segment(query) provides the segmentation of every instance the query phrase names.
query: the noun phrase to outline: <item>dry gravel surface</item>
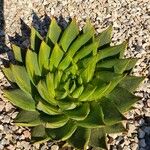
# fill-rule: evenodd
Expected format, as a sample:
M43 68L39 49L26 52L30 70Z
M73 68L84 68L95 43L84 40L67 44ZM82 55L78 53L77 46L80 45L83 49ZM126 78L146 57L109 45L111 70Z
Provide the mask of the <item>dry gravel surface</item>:
M28 37L29 37L29 26L34 25L39 30L42 35L45 35L50 20L48 16L56 16L61 25L65 26L69 19L71 17L75 16L81 28L85 23L85 19L90 18L95 26L97 32L101 32L106 27L110 24L113 24L113 40L112 44L118 44L125 40L125 39L129 41L129 45L125 55L125 57L129 57L140 58L132 72L136 76L140 76L142 75L147 76L135 94L142 97L140 101L134 105L135 109L126 114L128 120L125 125L129 132L127 134L113 135L108 135L109 150L150 150L150 79L150 8L150 0L76 0L6 0L4 4L4 12L0 10L0 14L0 15L4 15L5 23L5 33L1 27L0 30L0 41L4 40L4 34L5 38L6 46L3 46L0 52L0 65L3 66L2 61L6 65L8 58L13 58L10 49L10 41L18 44L23 47L27 47L29 43ZM2 88L11 86L9 84L1 72L0 73L0 150L46 150L50 149L53 150L59 150L61 145L61 144L49 142L44 144L30 144L30 131L28 128L18 127L13 124L13 120L17 114L17 109L8 102L3 96ZM2 8L2 3L0 3L0 9ZM1 25L4 25L1 20Z

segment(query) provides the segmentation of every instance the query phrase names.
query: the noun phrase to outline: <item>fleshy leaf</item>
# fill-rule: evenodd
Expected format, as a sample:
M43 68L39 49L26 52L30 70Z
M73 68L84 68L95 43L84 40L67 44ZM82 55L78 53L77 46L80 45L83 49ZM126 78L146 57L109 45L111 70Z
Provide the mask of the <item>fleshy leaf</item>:
M39 67L42 73L46 70L49 70L49 60L51 48L43 41L42 42L40 46L39 55L38 54Z
M63 113L56 107L50 104L43 101L44 102L39 101L39 103L37 105L37 109L44 112L45 113L49 114L50 115L55 115Z
M15 82L15 79L12 72L11 68L10 67L8 68L2 68L2 70L7 79L12 82Z
M77 128L75 123L72 121L68 121L64 126L56 129L51 129L47 128L46 131L49 136L54 140L62 140L62 141L66 140L71 137L74 132L75 132L76 128Z
M131 92L135 92L134 91L145 78L143 77L130 76L126 76L119 84L120 87L122 87Z
M52 18L49 28L48 32L46 36L46 42L47 44L49 39L54 43L52 44L56 44L58 40L61 33L61 29L57 23L56 19L54 18Z
M17 84L21 89L22 90L27 93L30 93L31 95L31 83L29 77L25 68L25 67L17 65L11 65L11 68L13 75L12 75L15 79L15 81Z
M102 105L102 109L104 116L104 120L105 124L110 125L112 125L118 122L124 121L126 119L119 111L115 104L108 99L107 98L103 98L100 102L101 107Z
M16 106L28 111L35 111L35 102L30 95L25 93L22 91L18 89L14 90L12 90L6 91L5 89L4 93L7 98L8 98L10 102L14 104Z
M82 121L78 121L78 125L84 127L88 128L92 128L101 127L105 125L104 122L103 118L103 114L101 106L96 103L97 102L92 102L91 106L90 107L90 111L87 117Z
M81 35L78 36L76 40L72 43L66 55L66 56L62 61L59 66L59 67L61 70L65 70L69 65L71 63L72 59L75 54L80 48L82 46L89 40L91 39L94 33L94 28L91 26L89 26L85 33Z
M120 87L116 87L108 96L107 94L107 98L108 98L114 102L117 106L121 112L125 112L129 110L134 103L136 102L141 98L134 96L136 95L131 94L130 92L125 89Z
M99 61L105 58L116 55L121 52L123 51L123 53L126 47L126 42L123 43L119 45L114 46L100 50L97 55L97 61Z
M77 26L76 21L74 18L69 25L65 30L60 40L60 44L65 52L66 52L72 41L76 38L79 33L78 24Z
M14 44L12 44L12 49L14 54L15 60L18 60L16 61L22 62L22 57L21 48L18 46Z
M46 128L58 128L64 126L68 121L68 117L65 115L53 115L41 114L40 116L42 121L43 121Z
M38 80L38 76L41 76L41 73L39 67L37 58L37 54L34 52L30 50L27 50L26 57L26 66L27 72L29 76L31 81L32 81L33 84L37 84Z
M47 101L47 102L51 104L56 105L56 100L54 99L53 95L50 94L50 91L49 93L46 85L45 80L40 80L40 81L37 86L38 91L43 99Z
M60 62L62 58L64 53L61 49L57 43L56 43L53 50L52 49L52 53L50 59L50 69L52 72L53 67L57 68L57 67Z
M127 131L123 124L119 122L119 123L109 126L105 126L105 130L107 134L121 133L126 132L127 132Z
M112 33L112 25L110 25L107 29L100 33L95 39L95 40L99 42L99 47L103 46L107 44L110 44L111 43Z
M41 124L41 121L39 117L39 112L35 111L28 111L22 110L22 112L21 110L17 116L14 121L16 125L32 127L32 126L36 126Z
M30 43L31 46L30 46L32 50L38 52L39 50L40 45L43 38L42 37L36 29L32 26L31 29Z
M82 120L86 118L90 111L90 108L88 103L86 103L82 104L82 105L75 108L75 109L64 111L66 115L67 113L67 117L68 115L71 119L76 120Z
M78 149L82 149L86 150L86 149L88 145L89 140L91 132L91 130L86 128L80 127L78 127L74 133L70 138L68 141L68 143L72 145L73 146Z
M97 149L95 148L103 149L107 149L106 139L106 135L105 128L101 127L103 128L97 128L91 129L91 134L89 144L90 146L94 147L95 150Z

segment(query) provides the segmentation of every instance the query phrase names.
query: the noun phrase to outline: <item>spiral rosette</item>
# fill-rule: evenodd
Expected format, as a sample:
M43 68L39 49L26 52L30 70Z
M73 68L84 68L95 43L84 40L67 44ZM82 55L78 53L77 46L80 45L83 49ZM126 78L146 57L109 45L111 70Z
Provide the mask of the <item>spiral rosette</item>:
M132 108L132 105L140 99L132 93L144 78L132 76L129 74L137 61L135 58L122 58L127 45L126 41L119 45L110 46L111 40L112 25L104 31L97 35L90 21L87 21L81 32L74 18L64 30L58 25L56 19L52 18L46 37L44 39L32 26L31 31L30 46L26 51L25 56L22 55L22 49L16 45L12 45L12 48L16 62L15 64L10 64L10 68L3 68L3 71L9 81L16 84L16 88L12 90L8 90L4 91L5 95L11 103L20 108L20 111L14 122L20 126L27 126L32 128L32 142L44 142L48 140L66 141L77 149L84 149L88 146L95 148L107 149L106 135L112 133L124 132L126 131L122 123L126 119L123 114Z

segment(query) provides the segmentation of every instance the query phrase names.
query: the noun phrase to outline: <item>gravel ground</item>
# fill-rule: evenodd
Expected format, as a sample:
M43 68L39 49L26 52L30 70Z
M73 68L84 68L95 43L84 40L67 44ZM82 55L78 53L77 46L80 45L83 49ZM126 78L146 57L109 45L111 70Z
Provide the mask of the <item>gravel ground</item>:
M137 76L143 75L147 77L135 93L137 95L143 98L135 105L135 109L126 114L128 120L125 124L127 129L129 130L128 134L112 135L108 135L109 150L150 150L150 79L150 9L150 1L148 0L84 0L20 0L6 0L4 6L5 30L5 38L7 47L4 47L3 50L7 51L8 56L7 57L6 53L0 54L0 58L8 60L6 59L12 54L9 50L10 46L10 41L17 43L23 47L28 46L29 27L32 24L40 31L43 36L46 31L49 21L49 17L45 16L46 13L49 16L56 16L61 24L65 25L63 18L68 21L70 17L76 16L78 22L81 28L85 24L85 20L87 17L91 19L97 31L101 33L102 29L113 23L113 44L118 44L126 39L130 42L126 53L126 57L140 58L132 73ZM51 143L51 142L40 145L30 145L30 131L28 128L18 127L13 124L13 120L17 114L16 108L9 103L3 96L2 90L0 90L0 150L45 150L49 149L56 150L60 149L56 143ZM0 71L0 89L9 85L9 84ZM4 32L0 27L0 33L4 38ZM23 37L19 37L22 33ZM2 60L0 63L2 66ZM0 15L2 14L0 10Z

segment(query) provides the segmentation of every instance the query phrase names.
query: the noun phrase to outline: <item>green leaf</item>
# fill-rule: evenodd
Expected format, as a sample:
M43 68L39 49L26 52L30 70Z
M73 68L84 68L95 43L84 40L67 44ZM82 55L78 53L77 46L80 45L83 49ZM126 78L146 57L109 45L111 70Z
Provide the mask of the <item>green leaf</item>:
M57 102L59 107L63 110L67 110L74 109L78 104L78 102L71 100L73 99L66 98L58 101Z
M112 33L112 25L110 25L107 29L100 33L95 39L95 40L99 42L99 47L103 46L107 44L110 44L111 43Z
M77 128L75 123L72 121L68 121L64 126L56 129L46 129L47 134L54 140L59 140L64 141L71 137L74 132L75 132L76 128Z
M65 115L53 115L41 114L41 120L43 121L46 128L58 128L63 126L67 123L69 118Z
M86 118L90 111L90 108L88 103L83 103L83 104L75 108L75 109L64 111L65 115L66 113L68 117L69 116L71 119L76 120L84 120Z
M6 91L5 89L4 93L5 95L9 100L9 101L15 105L16 106L21 108L25 110L32 111L36 110L35 109L35 102L30 95L25 93L22 91L18 89L14 90Z
M42 41L39 52L38 59L39 63L39 67L42 73L46 70L49 70L49 59L51 48L43 41Z
M8 68L2 68L2 71L8 80L12 82L16 82L11 69L10 67Z
M47 35L46 36L46 42L47 44L49 39L54 43L52 44L56 44L58 40L61 33L61 29L57 23L56 19L53 17L50 24Z
M47 101L49 103L53 105L56 105L57 103L53 96L53 95L50 94L50 91L49 93L46 85L45 80L40 80L37 86L38 91L43 99Z
M20 61L18 62L22 62L22 57L21 48L14 44L12 44L12 49L14 54L15 60Z
M130 92L125 89L120 87L116 87L110 94L106 96L108 98L115 103L118 108L121 112L125 112L129 110L133 104L139 100L141 98L134 96L136 95L131 94Z
M102 106L102 110L104 115L104 122L108 125L112 125L118 122L122 121L126 119L120 112L115 104L108 99L107 98L103 98L102 100L101 98L100 105Z
M97 51L98 43L96 42L93 43L88 45L84 47L76 53L76 54L73 59L75 63L79 60L83 58L89 54L93 51Z
M103 127L105 125L104 122L103 118L103 114L101 106L97 103L96 102L92 102L90 107L90 111L87 117L82 121L78 121L77 124L80 126L87 128L92 128Z
M25 67L17 65L11 65L11 69L13 74L12 76L14 77L17 84L21 89L22 90L27 93L30 93L31 95L31 83L29 77L25 68Z
M84 89L84 86L82 85L80 86L74 90L72 94L70 95L74 98L78 98L82 93Z
M97 61L99 61L105 58L116 55L119 53L124 52L124 51L126 47L126 42L123 43L119 45L114 46L100 50L97 55Z
M76 38L79 33L79 31L78 26L75 19L74 18L68 26L63 33L63 34L60 40L60 44L65 52L66 52L72 41Z
M55 97L55 92L54 88L55 90L54 79L54 74L49 72L46 76L46 85L49 93L54 97Z
M63 72L58 70L58 71L55 72L54 80L54 84L55 90L57 88L61 80L61 79Z
M63 113L59 110L59 108L52 105L43 101L44 102L40 101L39 102L37 105L37 109L44 112L45 113L51 115L55 115Z
M89 145L95 148L106 149L107 149L107 148L106 133L104 128L103 127L101 128L97 128L91 129L91 134L90 138Z
M32 26L31 29L30 41L31 49L37 52L39 51L39 49L41 42L43 39L42 37L36 29Z
M38 80L38 78L36 77L41 76L41 73L38 65L37 54L34 52L28 49L26 55L26 66L27 72L30 78L30 79L34 85L37 84Z
M59 66L59 69L64 70L69 66L72 60L72 59L75 54L80 48L82 46L85 44L86 44L86 42L90 40L94 34L94 30L93 26L86 25L88 26L86 32L85 32L81 35L78 36L76 40L72 43L66 55L66 56L62 61Z
M86 68L82 70L84 71L81 72L81 76L84 82L88 82L93 78L94 74L97 61L96 57L91 57L87 63Z
M130 76L126 76L119 84L120 87L122 87L127 90L131 92L134 92L135 90L139 85L145 78L146 77L142 77Z
M28 126L28 127L32 126L36 126L42 123L41 122L41 121L39 117L39 112L35 111L28 111L22 110L22 112L21 110L17 116L14 121L16 125L23 126Z
M117 123L113 125L109 126L105 126L105 130L107 134L121 133L126 132L127 132L127 131L123 124L119 122L120 123Z
M32 129L31 136L34 137L44 137L46 135L45 128L43 125L39 125L37 126Z
M56 43L52 51L52 53L50 59L50 67L49 65L51 72L53 69L53 67L57 68L59 63L60 63L61 60L64 54L64 53L61 49L57 43Z
M78 149L82 149L86 150L88 145L89 140L91 132L91 130L86 128L80 127L78 127L72 136L69 138L68 143L72 145L73 146Z
M79 99L78 97L79 101L87 101L89 97L93 94L97 87L90 84L87 84L87 85L84 89L82 93L79 97Z
M48 134L45 132L45 127L43 125L39 125L37 126L36 126L32 129L31 134L31 143L37 144L46 143L44 142L48 141L52 139L46 135Z

